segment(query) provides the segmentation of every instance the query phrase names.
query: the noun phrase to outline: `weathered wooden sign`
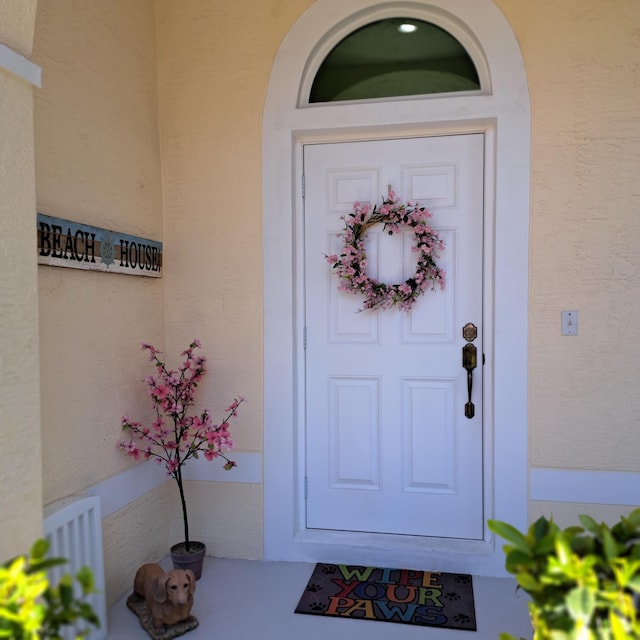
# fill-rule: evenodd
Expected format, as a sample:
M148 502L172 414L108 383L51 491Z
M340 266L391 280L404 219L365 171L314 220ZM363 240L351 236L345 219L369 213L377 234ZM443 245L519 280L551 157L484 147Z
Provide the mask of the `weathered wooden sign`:
M38 263L53 266L155 277L160 277L162 273L162 243L144 238L74 222L38 213L37 218L37 233Z

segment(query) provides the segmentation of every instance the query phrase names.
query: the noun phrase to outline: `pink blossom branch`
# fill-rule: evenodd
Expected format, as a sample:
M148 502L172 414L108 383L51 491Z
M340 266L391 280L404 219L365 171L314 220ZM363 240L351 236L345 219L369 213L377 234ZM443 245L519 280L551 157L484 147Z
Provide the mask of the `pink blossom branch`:
M137 461L142 455L146 459L154 458L159 464L164 464L168 474L176 480L181 498L186 547L189 548L189 533L187 512L182 475L182 467L191 458L198 458L198 452L203 453L206 459L222 458L225 462L224 469L229 470L238 465L224 454L235 446L229 435L230 420L237 415L237 409L244 401L243 397L235 398L230 406L224 410L227 414L220 425L213 424L209 410L205 408L199 415L188 416L189 409L194 406L195 391L206 370L206 358L194 355L194 350L202 346L196 338L181 355L186 357L180 368L171 371L160 358L161 352L145 342L141 347L149 352L149 359L156 367L156 374L145 379L148 393L152 401L156 417L150 428L143 428L142 423L134 421L125 415L122 419L122 429L130 433L129 441L123 440L117 445ZM168 429L164 428L166 418L173 424Z

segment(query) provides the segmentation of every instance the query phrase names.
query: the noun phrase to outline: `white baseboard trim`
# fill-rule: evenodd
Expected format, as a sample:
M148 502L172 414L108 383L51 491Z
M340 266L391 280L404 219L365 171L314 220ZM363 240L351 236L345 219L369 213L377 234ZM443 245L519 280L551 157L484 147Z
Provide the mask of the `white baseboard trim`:
M533 468L530 472L530 499L538 501L560 502L611 505L625 505L632 506L640 504L640 473L581 470L572 470Z
M0 43L0 69L3 69L24 80L30 84L37 87L41 87L41 68L23 56L19 54L9 47Z
M163 467L152 461L148 461L137 465L104 481L95 484L82 491L79 495L100 497L102 517L103 519L134 502L145 494L169 480ZM262 484L262 454L253 452L233 452L232 457L239 466L229 471L225 471L221 461L215 460L210 462L203 458L189 461L183 469L183 478L187 480L255 484Z
M96 484L89 487L80 493L85 497L96 496L100 497L102 518L104 518L134 502L148 492L159 486L167 480L166 472L159 466L151 462L145 462Z
M640 505L640 473L626 472L585 471L538 468L532 468L530 472L530 499L537 501L630 506ZM168 480L164 468L149 460L117 475L89 487L78 494L84 496L100 496L102 517L105 518L135 501ZM192 460L184 467L184 479L202 481L257 484L263 484L262 454L255 452L235 452L232 457L238 463L238 467L226 472L218 461L210 462L204 459Z

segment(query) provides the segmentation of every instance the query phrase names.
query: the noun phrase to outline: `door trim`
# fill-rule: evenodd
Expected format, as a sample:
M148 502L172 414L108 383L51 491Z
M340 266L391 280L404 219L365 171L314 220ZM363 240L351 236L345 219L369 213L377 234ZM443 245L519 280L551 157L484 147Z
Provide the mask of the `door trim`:
M483 45L491 75L492 94L484 96L427 98L359 104L297 108L299 82L316 41L358 9L376 11L369 0L352 0L346 10L342 0L317 0L289 31L276 58L267 95L263 121L264 270L264 366L265 558L269 560L334 561L371 563L416 568L471 572L484 575L505 575L501 547L487 530L483 542L453 541L403 536L308 531L302 526L300 505L303 500L303 405L301 399L302 354L301 279L296 277L302 268L300 215L302 198L302 143L478 132L486 135L485 214L486 233L485 354L494 365L493 376L486 376L485 390L486 466L487 516L507 520L519 528L527 523L527 329L530 133L530 105L522 57L510 26L491 0L459 0L456 5L457 16ZM383 6L418 13L427 21L430 7L446 12L451 0L430 0L429 4L386 1Z

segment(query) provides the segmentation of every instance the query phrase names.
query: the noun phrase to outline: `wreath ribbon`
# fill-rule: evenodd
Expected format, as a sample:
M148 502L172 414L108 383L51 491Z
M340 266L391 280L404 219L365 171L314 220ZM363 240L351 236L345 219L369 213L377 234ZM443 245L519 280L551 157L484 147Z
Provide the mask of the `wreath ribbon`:
M387 197L383 197L381 206L354 202L352 211L343 218L345 229L339 236L345 242L341 253L325 256L327 261L342 279L337 289L366 296L361 310L389 309L396 306L403 310L410 310L420 295L428 289L435 290L437 284L443 290L445 286L445 272L435 264L445 246L435 230L427 223L432 214L424 207L411 202L403 203L391 189ZM401 284L386 284L368 276L366 271L367 259L364 247L364 240L369 229L376 224L383 224L383 230L392 235L408 227L414 231L415 242L411 250L419 254L415 273Z

